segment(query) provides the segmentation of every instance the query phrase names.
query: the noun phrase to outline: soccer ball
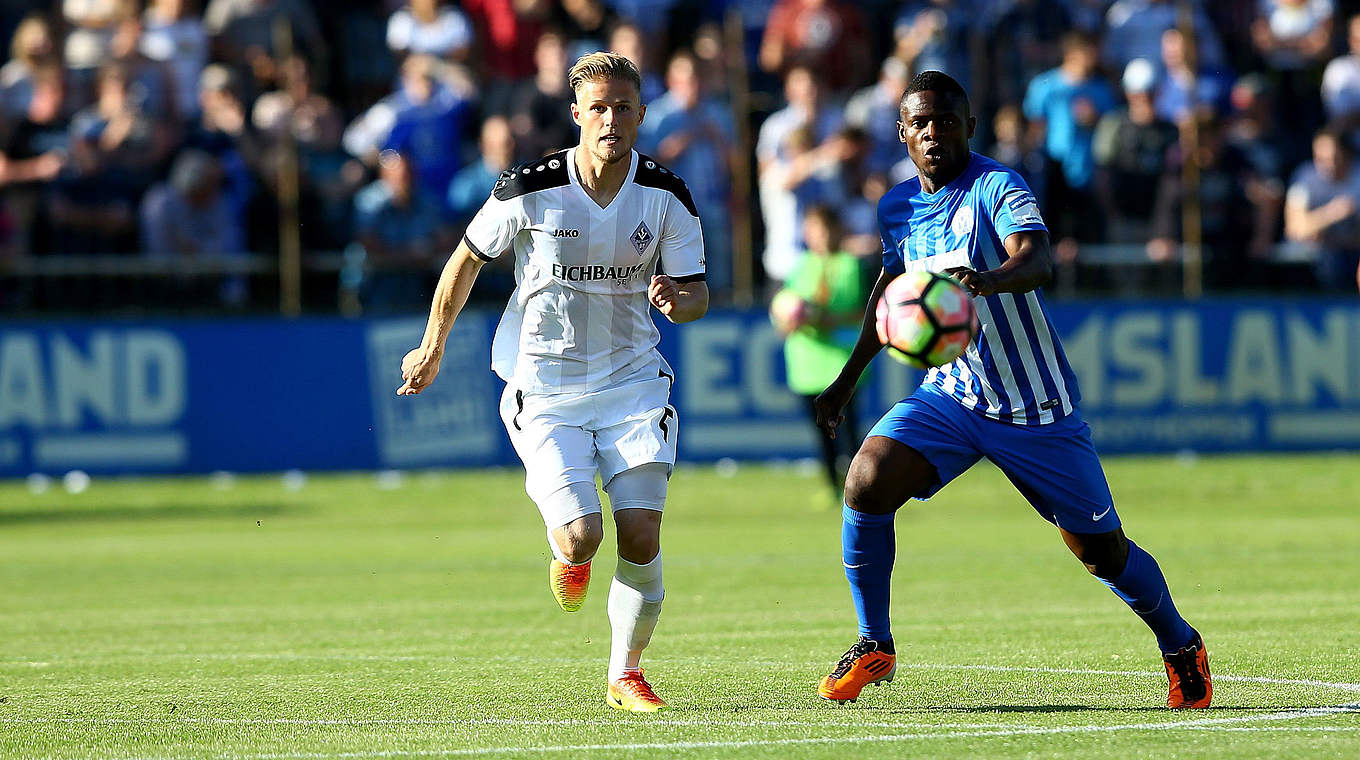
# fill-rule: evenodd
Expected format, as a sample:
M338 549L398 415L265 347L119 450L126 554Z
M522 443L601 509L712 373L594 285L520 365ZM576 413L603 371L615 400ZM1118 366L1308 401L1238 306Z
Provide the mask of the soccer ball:
M812 309L807 301L789 289L781 289L772 298L769 310L770 321L781 335L788 335L810 322Z
M905 273L889 283L876 307L876 325L878 337L894 357L917 368L940 366L952 361L964 352L979 330L977 316L971 297L952 277L932 272L918 271Z

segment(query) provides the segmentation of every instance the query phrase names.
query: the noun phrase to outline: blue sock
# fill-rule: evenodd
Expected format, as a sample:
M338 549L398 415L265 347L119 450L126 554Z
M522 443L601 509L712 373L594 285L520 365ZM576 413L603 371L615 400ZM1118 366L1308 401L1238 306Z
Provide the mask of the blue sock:
M1136 613L1153 630L1162 653L1176 652L1194 637L1194 631L1178 612L1173 602L1165 579L1155 559L1132 541L1128 541L1129 550L1128 561L1123 571L1114 579L1100 579Z
M895 554L894 514L866 514L854 510L847 505L843 509L843 527L842 534L843 562L858 620L860 635L881 642L890 642L892 637L889 622L890 582Z

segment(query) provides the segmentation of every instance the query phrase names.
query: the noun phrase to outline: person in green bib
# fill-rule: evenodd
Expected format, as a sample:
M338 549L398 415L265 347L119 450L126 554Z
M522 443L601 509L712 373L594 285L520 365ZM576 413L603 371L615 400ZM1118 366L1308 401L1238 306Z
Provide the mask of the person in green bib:
M835 210L828 205L813 205L802 217L802 233L807 250L798 260L781 290L771 302L771 320L785 339L784 349L789 389L805 398L810 422L818 432L826 474L833 491L839 494L844 482L843 462L848 463L859 441L857 420L851 404L845 411L845 434L833 439L827 431L815 425L815 413L812 402L837 376L850 355L862 317L866 296L862 266L859 259L841 250L841 225Z

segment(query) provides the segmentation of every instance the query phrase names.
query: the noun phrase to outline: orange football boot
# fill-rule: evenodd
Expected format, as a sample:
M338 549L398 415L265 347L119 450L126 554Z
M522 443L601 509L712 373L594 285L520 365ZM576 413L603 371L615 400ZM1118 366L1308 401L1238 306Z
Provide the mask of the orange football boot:
M622 678L609 682L605 701L614 709L636 712L655 712L669 709L667 703L657 696L651 686L643 676L643 670L627 671Z
M549 585L554 597L565 612L577 612L583 605L588 588L592 564L588 562L578 565L573 565L555 559L550 563Z
M1206 708L1210 706L1212 695L1212 685L1207 653L1201 637L1197 631L1194 638L1186 645L1176 652L1162 655L1169 680L1169 694L1166 705L1170 708Z
M818 688L818 694L824 699L840 703L856 701L864 687L871 684L891 682L896 674L896 655L879 651L879 642L861 637L842 657L833 671L822 679Z

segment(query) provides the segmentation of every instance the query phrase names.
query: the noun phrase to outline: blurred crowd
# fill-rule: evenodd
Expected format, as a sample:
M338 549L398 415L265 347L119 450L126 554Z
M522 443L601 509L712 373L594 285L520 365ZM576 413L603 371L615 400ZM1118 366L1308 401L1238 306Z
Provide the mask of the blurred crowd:
M979 124L972 147L1019 170L1039 195L1061 261L1083 266L1118 245L1149 262L1173 262L1181 253L1187 207L1195 209L1210 288L1267 288L1281 282L1272 264L1288 249L1312 263L1304 287L1354 289L1360 246L1360 170L1353 161L1360 110L1360 0L867 0L205 0L53 0L0 7L0 33L11 39L9 59L0 70L0 264L51 255L96 254L166 260L277 254L291 234L306 255L344 252L337 276L308 295L315 308L334 308L346 288L367 310L408 309L426 303L439 267L502 169L576 142L564 72L583 51L612 48L640 65L648 110L638 146L686 178L703 219L711 288L722 298L751 271L758 286L778 287L807 253L803 217L813 208L831 208L838 220L838 247L872 267L879 248L874 206L883 192L915 171L897 140L897 100L916 71L942 69L968 88ZM180 291L201 305L257 307L261 294L240 276ZM0 307L71 307L72 292L0 278ZM500 298L513 286L508 270L492 267L480 295Z

